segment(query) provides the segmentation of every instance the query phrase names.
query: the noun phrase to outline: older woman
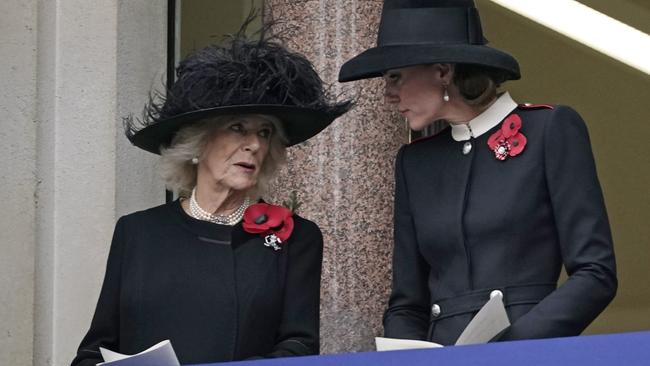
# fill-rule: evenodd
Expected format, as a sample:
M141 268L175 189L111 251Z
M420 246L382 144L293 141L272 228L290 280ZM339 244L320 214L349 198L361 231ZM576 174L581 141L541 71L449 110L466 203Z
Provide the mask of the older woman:
M128 354L138 352L169 338L181 363L204 363L260 357L275 357L317 354L319 350L319 294L323 242L319 227L286 208L267 204L259 200L266 184L285 159L285 148L314 136L349 108L349 102L331 103L322 83L309 61L269 39L251 41L238 34L223 46L212 46L197 52L181 62L177 72L178 79L162 103L150 103L140 124L127 119L127 136L139 148L161 155L160 167L168 188L178 192L180 199L148 210L124 216L117 222L108 260L104 282L91 326L80 346L72 365L93 365L102 361L98 348L102 347Z
M507 340L578 335L589 325L614 297L617 286L615 262L609 225L585 123L573 109L563 106L516 104L508 93L496 93L501 82L520 77L517 61L510 55L485 45L478 13L472 1L461 0L431 1L385 0L377 45L344 64L338 79L345 81L384 76L385 82L385 100L407 118L411 129L420 130L439 120L446 120L451 126L434 136L416 141L401 148L396 159L395 224L392 292L384 319L385 334L390 337L428 340L447 345L453 344L478 310L492 296L502 296L511 325L498 339ZM555 288L563 264L569 276L566 282Z

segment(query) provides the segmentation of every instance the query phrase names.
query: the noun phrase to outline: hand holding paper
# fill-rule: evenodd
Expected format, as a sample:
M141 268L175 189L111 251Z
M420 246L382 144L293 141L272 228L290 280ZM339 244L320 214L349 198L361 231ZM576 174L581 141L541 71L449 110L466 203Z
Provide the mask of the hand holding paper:
M510 323L502 300L504 296L500 293L495 293L478 312L459 337L454 345L460 345L479 344L486 343L510 325ZM436 343L417 340L399 339L375 337L377 351L403 350L408 349L434 348L443 347L442 345Z
M104 362L96 364L99 366L180 366L180 364L169 340L164 340L146 350L134 355L125 355L100 347L100 351L104 360Z

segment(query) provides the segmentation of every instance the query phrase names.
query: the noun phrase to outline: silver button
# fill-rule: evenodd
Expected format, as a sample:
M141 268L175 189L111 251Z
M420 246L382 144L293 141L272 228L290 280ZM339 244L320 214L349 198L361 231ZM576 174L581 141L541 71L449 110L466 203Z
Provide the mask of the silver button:
M490 299L491 299L498 296L499 298L503 299L503 295L502 291L498 290L493 290L490 294Z
M441 311L441 309L439 305L437 304L433 304L431 308L431 313L433 317L437 317L440 315Z
M466 155L470 153L472 148L472 143L469 141L467 141L463 146L462 151L464 155Z

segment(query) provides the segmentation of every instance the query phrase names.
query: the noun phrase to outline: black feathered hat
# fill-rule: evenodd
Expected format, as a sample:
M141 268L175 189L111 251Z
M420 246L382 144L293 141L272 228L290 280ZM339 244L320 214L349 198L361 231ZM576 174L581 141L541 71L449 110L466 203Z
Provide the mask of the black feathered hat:
M422 64L445 63L460 63L480 65L505 71L507 79L520 79L519 66L515 58L505 52L486 46L488 40L484 38L478 12L472 0L384 0L376 47L368 49L345 63L340 69L339 81L343 82L382 76L386 70Z
M219 116L247 114L271 115L279 119L287 139L286 145L290 146L311 138L327 127L332 121L349 110L352 104L348 101L333 102L313 66L303 55L289 51L277 41L266 37L266 32L260 33L260 39L252 40L245 37L245 24L238 33L227 38L225 44L209 46L185 58L177 68L177 80L165 95L154 96L146 106L142 118L137 120L131 117L125 118L125 129L127 137L134 145L152 153L160 154L160 146L168 146L177 132L182 128L202 120Z

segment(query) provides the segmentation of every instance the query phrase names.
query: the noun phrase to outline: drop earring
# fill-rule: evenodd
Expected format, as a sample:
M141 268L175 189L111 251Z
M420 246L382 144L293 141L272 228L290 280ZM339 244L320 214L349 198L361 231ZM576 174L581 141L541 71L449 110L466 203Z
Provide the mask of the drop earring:
M191 160L191 161L193 165L197 165L199 161L199 158L197 157L193 157Z
M450 98L448 92L448 88L446 84L443 84L444 89L443 96L443 101L445 102L449 102Z
M405 124L405 128L407 132L408 137L408 141L409 145L411 143L413 138L412 133L412 131L409 125L408 117L404 119Z

